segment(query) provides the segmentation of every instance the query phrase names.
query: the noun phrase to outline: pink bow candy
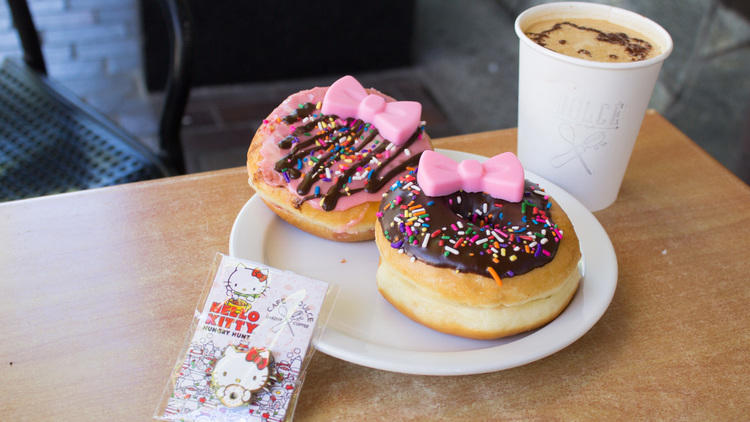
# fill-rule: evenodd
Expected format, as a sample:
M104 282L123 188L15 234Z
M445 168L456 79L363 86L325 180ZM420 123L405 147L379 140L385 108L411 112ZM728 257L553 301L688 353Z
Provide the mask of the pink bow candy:
M458 163L447 157L434 151L426 150L421 154L417 175L417 182L424 193L429 196L444 196L460 190L468 192L486 192L495 198L502 199L512 202L520 202L523 196L524 188L524 170L518 158L512 152L506 152L495 156L482 163L476 160L470 159Z
M405 101L387 102L382 96L374 94L368 94L362 85L352 76L344 76L332 84L327 91L322 102L321 112L326 115L336 115L343 118L350 117L358 118L375 126L380 134L386 139L395 144L401 145L411 136L420 124L421 110L421 104L413 101Z

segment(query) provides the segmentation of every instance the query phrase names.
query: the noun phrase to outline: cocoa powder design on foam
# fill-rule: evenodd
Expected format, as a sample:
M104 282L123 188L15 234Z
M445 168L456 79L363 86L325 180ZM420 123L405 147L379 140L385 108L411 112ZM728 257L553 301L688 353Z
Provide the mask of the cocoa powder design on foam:
M539 32L526 32L525 34L533 41L539 45L554 51L553 47L547 45L548 39L553 32L563 30L564 26L568 26L583 31L591 32L596 35L596 41L622 46L626 54L630 57L631 61L646 60L654 47L649 42L640 38L630 36L623 32L605 32L595 28L581 25L567 21L555 23L550 29ZM576 53L592 57L591 52L585 49L580 49ZM619 57L614 54L609 54L609 58L616 61ZM564 45L568 42L564 39L557 42Z

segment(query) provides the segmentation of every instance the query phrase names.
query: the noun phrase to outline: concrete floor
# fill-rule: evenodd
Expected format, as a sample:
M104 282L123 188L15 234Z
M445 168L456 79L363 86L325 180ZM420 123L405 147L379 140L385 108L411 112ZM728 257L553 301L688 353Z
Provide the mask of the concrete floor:
M516 16L527 7L545 1L499 0L475 0L471 1L427 0L417 1L415 29L412 44L414 64L407 68L354 74L365 83L401 99L422 101L430 134L436 137L516 126L518 47L512 24ZM665 63L650 104L730 170L750 184L750 75L750 25L744 15L716 0L611 0L599 2L612 4L647 15L665 27L673 37L676 49ZM31 0L32 11L42 36L51 76L63 83L150 145L155 146L160 95L145 93L140 56L137 0ZM301 79L193 89L183 124L183 138L188 168L194 172L241 165L252 134L266 114L290 93L312 86L328 84L341 75L318 75ZM0 57L19 54L4 2L0 9Z

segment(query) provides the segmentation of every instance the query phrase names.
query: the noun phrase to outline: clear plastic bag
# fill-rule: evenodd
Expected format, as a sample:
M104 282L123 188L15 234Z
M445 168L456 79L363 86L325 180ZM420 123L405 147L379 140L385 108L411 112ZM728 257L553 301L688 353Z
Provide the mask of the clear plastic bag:
M330 289L327 283L257 263L217 253L185 342L154 415L156 419L172 421L291 421L307 367L314 350L311 343L321 335L338 291Z

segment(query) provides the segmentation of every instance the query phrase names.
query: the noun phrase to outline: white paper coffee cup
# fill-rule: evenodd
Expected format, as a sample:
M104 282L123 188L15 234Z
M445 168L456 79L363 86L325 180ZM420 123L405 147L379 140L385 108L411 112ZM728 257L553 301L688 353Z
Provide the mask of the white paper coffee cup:
M519 15L515 22L515 29L519 41L518 156L525 168L556 183L576 197L592 212L605 208L615 202L637 136L656 81L663 62L671 52L673 44L670 35L660 25L636 13L610 6L591 3L565 2L546 4L530 8ZM527 37L523 31L531 22L560 18L584 18L605 20L636 31L653 41L660 52L656 57L641 61L622 63L610 63L591 61L567 56L540 46Z

